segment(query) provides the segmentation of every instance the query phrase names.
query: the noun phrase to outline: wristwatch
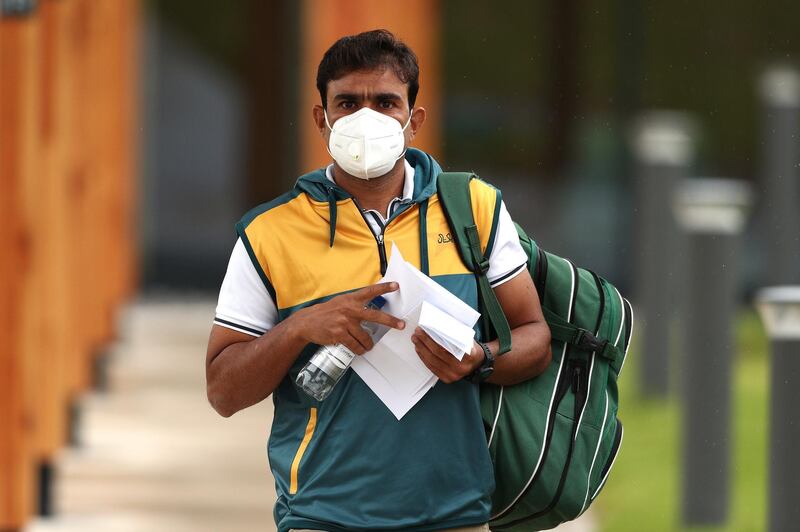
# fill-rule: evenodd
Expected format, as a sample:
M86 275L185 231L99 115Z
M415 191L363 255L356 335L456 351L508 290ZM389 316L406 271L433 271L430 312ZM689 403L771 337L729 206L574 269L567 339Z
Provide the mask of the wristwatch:
M487 344L481 342L477 342L483 350L485 357L483 363L469 376L469 380L474 383L479 383L483 382L491 376L494 370L494 366L495 358Z

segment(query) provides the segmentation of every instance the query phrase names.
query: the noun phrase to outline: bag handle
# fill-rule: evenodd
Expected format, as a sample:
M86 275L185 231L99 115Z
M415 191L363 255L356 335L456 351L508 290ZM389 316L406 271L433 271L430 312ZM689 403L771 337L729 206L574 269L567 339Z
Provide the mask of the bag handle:
M468 269L475 274L478 284L479 302L483 317L482 324L484 336L488 341L492 331L496 334L499 344L498 356L511 350L512 344L510 327L495 293L491 287L487 275L490 260L482 254L478 230L473 215L469 183L476 174L461 172L442 172L437 178L437 192L462 260Z

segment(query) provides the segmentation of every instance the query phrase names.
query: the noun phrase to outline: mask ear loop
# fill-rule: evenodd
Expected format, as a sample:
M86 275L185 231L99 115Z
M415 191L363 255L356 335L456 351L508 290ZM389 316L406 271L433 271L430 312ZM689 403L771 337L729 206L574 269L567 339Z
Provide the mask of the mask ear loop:
M405 131L408 126L413 115L414 109L412 108L408 119L405 125L403 126L402 131Z
M414 109L412 108L408 119L405 125L402 127L401 132L405 132L410 123L411 117L412 119ZM394 160L396 161L404 157L407 151L408 147L406 146L404 141L404 148L403 152Z

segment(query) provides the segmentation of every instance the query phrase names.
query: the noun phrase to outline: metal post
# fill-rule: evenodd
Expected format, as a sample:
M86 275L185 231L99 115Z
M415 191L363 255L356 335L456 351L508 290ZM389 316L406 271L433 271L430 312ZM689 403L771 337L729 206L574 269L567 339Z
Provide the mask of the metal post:
M671 209L671 201L676 183L687 175L693 156L693 139L695 127L688 115L674 112L655 112L644 115L638 125L634 142L634 149L638 163L635 212L636 240L636 298L640 307L638 314L644 326L643 342L641 354L641 382L643 394L654 396L666 396L668 392L671 345L670 334L676 303L675 291L680 270L678 258L679 241Z
M734 322L739 283L739 239L751 201L751 192L747 183L725 179L691 179L681 184L676 195L676 216L680 226L688 233L687 252L691 267L687 277L685 314L683 322L685 329L686 356L682 358L683 432L683 521L685 525L720 525L727 520L730 495L729 468L731 454L730 435L732 364L734 356Z
M797 500L797 495L800 491L800 425L797 414L797 406L800 402L800 286L781 286L763 289L757 296L756 304L770 339L771 363L770 398L769 486L768 505L768 529L774 532L796 530L800 519L800 505Z
M764 191L762 237L767 247L767 281L772 285L800 283L800 213L797 206L800 201L800 133L800 72L790 67L773 67L762 75L760 86L764 117L762 137L764 149L762 165L762 183Z

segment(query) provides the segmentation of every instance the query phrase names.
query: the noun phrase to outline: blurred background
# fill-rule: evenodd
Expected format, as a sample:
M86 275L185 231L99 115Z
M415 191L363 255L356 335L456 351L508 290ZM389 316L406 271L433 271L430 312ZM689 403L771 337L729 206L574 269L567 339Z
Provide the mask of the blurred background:
M218 418L205 401L203 363L216 296L235 240L234 224L246 210L291 188L297 176L327 163L327 155L311 120L317 65L324 51L340 36L378 27L388 28L418 52L421 70L419 102L430 114L417 146L433 154L446 170L472 170L501 189L511 214L541 246L609 279L633 302L637 317L633 348L619 383L625 441L606 488L576 530L751 530L780 529L771 467L800 474L799 464L778 462L770 442L771 341L751 302L762 286L800 283L800 75L798 69L800 4L787 0L674 2L522 0L488 2L445 0L235 0L0 0L0 405L0 530L271 530L274 492L264 449L271 419L270 400L228 419Z

